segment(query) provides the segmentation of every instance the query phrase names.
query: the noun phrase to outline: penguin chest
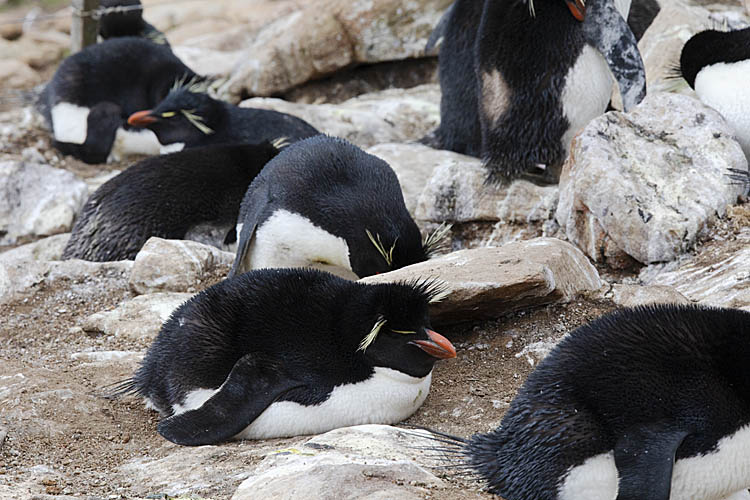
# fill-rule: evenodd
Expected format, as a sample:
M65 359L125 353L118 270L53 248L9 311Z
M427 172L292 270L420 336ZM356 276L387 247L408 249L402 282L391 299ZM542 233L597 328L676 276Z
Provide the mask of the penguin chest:
M750 498L746 491L750 486L750 424L732 434L721 439L714 450L704 454L677 460L673 466L670 500L721 500L728 499L737 500ZM563 500L615 500L618 492L618 475L613 452L588 458L582 465L571 468L564 477L558 491L558 499Z
M159 154L160 150L160 145L156 136L151 130L145 129L126 129L119 127L116 131L115 137L107 162L119 161L128 156L136 154L155 155Z
M369 379L356 383L336 386L325 401L317 405L305 406L295 402L283 401L273 403L254 421L234 438L239 439L258 439L322 433L340 427L373 423L386 424L396 423L409 417L421 406L428 394L431 381L431 373L422 378L413 377L389 368L377 367Z
M575 63L569 70L566 76L561 98L562 109L565 117L570 124L562 139L562 143L567 155L574 136L594 118L604 113L611 96L614 81L605 59L596 49L589 45L585 45Z
M746 156L750 157L750 59L732 63L718 63L702 68L696 76L694 84L695 90L702 102L718 111L735 131Z
M312 267L323 269L348 278L352 276L348 245L345 239L328 232L302 215L285 210L279 209L274 212L255 232L249 248L249 269L267 268ZM242 228L238 227L238 235Z

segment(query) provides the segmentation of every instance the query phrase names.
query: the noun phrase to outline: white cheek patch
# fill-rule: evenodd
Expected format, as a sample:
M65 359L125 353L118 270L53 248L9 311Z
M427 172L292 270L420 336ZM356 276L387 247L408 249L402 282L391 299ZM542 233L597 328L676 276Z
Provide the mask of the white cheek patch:
M151 130L145 129L132 129L126 130L121 127L117 129L114 141L109 155L107 160L108 162L119 161L130 155L137 154L155 155L159 154L160 149L160 145L156 136Z
M167 154L181 151L185 148L185 143L174 143L166 145L160 145L159 152L161 154Z
M328 399L319 405L307 406L288 401L276 402L271 405L255 420L233 439L261 439L320 433L341 427L371 423L392 424L406 419L420 407L428 395L431 381L431 373L422 378L411 377L401 372L389 368L377 367L370 379L354 384L336 386Z
M561 97L564 115L571 125L561 139L567 155L574 136L594 118L604 113L611 96L614 81L605 59L596 49L589 45L584 45L583 49L576 62L566 76L564 88Z
M750 59L732 63L718 63L703 68L697 75L695 81L695 90L702 102L718 111L735 131L746 156L750 157Z
M344 239L329 233L301 215L280 209L265 221L255 232L248 251L249 263L247 269L293 267L338 267L351 271L348 245Z
M90 110L88 108L65 102L62 102L55 105L51 111L53 134L55 138L58 142L62 142L76 144L84 144L87 134L87 120Z

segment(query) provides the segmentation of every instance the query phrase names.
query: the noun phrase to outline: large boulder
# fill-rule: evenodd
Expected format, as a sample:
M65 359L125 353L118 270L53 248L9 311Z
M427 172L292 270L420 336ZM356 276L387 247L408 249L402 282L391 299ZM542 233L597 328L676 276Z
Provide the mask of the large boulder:
M85 201L88 194L87 185L71 172L41 164L17 161L2 161L0 165L0 244L14 244L19 238L31 236L46 236L70 231L76 215Z
M21 261L49 261L60 260L65 247L70 237L70 233L65 233L47 237L0 253L0 262Z
M433 323L443 325L498 317L505 313L530 307L569 300L580 293L599 290L602 285L598 273L581 251L568 243L554 238L539 238L509 244L495 248L481 248L457 251L441 257L386 273L359 280L365 283L384 283L417 280L435 280L445 289L446 297L431 307L430 314Z
M595 119L575 138L560 179L560 199L555 216L570 240L596 261L605 261L615 268L628 263L630 257L645 264L672 260L694 246L697 238L717 216L722 216L729 205L736 203L743 188L727 178L728 168L747 170L747 161L731 129L717 112L690 97L671 94L651 94L632 113L611 112Z

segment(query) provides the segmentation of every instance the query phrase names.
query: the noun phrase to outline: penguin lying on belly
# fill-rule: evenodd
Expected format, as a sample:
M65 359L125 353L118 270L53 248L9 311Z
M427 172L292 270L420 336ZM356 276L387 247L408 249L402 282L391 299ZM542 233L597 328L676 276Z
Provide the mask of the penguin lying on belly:
M247 273L208 288L178 308L162 328L132 380L124 384L122 392L134 392L146 398L149 405L161 412L159 433L172 442L185 445L211 444L231 439L258 439L320 433L339 427L370 423L397 423L417 410L428 395L433 365L439 359L456 357L455 349L448 340L430 329L428 303L439 298L438 290L426 283L364 285L311 269L265 269Z
M137 163L103 184L88 199L74 225L71 236L63 253L63 259L80 259L94 261L109 261L133 259L146 241L153 236L170 239L192 239L217 246L235 241L235 225L241 200L250 182L277 153L283 144L277 142L254 145L216 145L150 158Z
M130 128L125 122L128 116L137 110L156 105L165 97L176 80L196 78L196 74L186 66L166 47L141 38L125 37L109 40L87 47L65 59L43 91L38 105L53 134L53 145L62 152L88 163L101 163L110 160L118 160L129 154L159 154L159 144L152 131Z
M155 43L169 46L164 34L158 30L152 25L145 21L142 16L143 10L140 0L100 0L99 4L101 9L118 8L122 9L103 13L99 20L99 36L103 39L107 39L117 37L132 36L145 38Z
M694 90L703 103L717 110L735 131L739 142L746 156L750 159L750 27L743 29L726 32L707 30L697 34L687 41L682 50L680 60L680 68L683 77Z
M388 271L426 260L440 237L436 236L423 242L418 228L406 208L398 179L387 163L342 139L320 135L291 145L265 167L249 187L241 205L237 228L238 248L230 276L254 269L268 267L319 267L346 277L363 277Z
M509 500L707 500L750 499L750 395L750 311L692 306L661 305L622 310L605 316L572 332L562 340L529 376L495 431L463 439L443 435L441 440L459 448L455 451L485 480L490 491Z
M425 141L432 145L482 157L488 170L488 181L501 182L523 175L545 182L555 182L574 135L593 118L605 111L610 98L613 73L620 87L625 109L629 110L645 97L645 72L633 33L625 22L629 5L616 6L613 0L543 0L456 0L438 27L444 38L440 51L441 123L433 138Z
M205 87L188 82L171 90L164 100L153 109L143 110L131 115L127 121L130 126L145 127L155 133L161 145L162 152L171 152L202 145L228 143L256 143L285 136L290 142L320 134L317 130L302 119L278 111L247 108L241 108L225 102L211 98L205 91Z

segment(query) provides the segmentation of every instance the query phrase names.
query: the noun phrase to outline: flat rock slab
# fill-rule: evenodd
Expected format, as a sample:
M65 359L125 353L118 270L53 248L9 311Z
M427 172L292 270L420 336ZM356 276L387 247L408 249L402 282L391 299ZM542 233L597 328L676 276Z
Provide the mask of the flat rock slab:
M416 141L438 126L440 118L440 87L431 83L407 89L392 89L361 95L338 104L311 104L297 103L271 98L254 98L243 101L239 106L275 110L296 116L306 121L323 133L347 139L358 146L365 148L384 143Z
M652 304L689 304L691 301L673 287L664 285L657 285L645 286L629 284L615 284L605 297L609 298L616 304L623 307L633 307Z
M598 273L581 251L568 243L554 238L537 238L530 240L511 243L495 248L482 248L457 251L444 256L387 273L362 279L363 283L383 283L422 279L435 279L443 282L448 294L444 300L432 306L430 313L434 324L450 324L497 317L508 312L570 299L579 293L597 290L603 286Z
M668 94L651 94L631 113L610 112L595 119L573 140L570 156L563 168L556 218L569 239L593 259L618 267L629 258L645 264L670 261L692 248L698 237L717 216L722 216L729 205L736 203L744 187L731 183L727 175L730 168L747 170L747 161L731 129L716 111L687 96Z
M63 233L56 235L47 237L34 242L23 245L4 252L0 253L0 262L21 261L51 261L60 260L64 249L70 237L70 233Z
M155 338L161 328L163 322L167 320L173 311L194 295L189 293L152 293L154 294L143 295L124 301L114 310L95 313L84 320L81 327L85 332L99 334L121 336L133 339L145 339L149 340Z
M155 237L151 237L136 255L129 283L133 291L138 294L145 294L159 292L195 292L211 274L227 274L234 259L234 254L222 251L212 246L185 240L168 240Z

